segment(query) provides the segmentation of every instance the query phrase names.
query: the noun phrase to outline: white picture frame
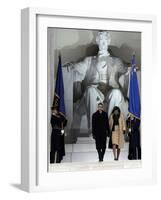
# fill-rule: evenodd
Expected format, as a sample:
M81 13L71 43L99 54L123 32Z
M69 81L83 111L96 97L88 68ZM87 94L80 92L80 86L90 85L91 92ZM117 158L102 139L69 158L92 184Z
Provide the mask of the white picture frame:
M153 83L148 80L155 78L155 72L151 72L150 67L153 62L153 68L155 68L156 44L156 21L155 16L149 15L138 15L111 13L105 13L101 12L93 13L73 11L67 11L39 8L26 8L22 10L21 21L21 45L22 49L21 60L21 116L21 186L23 190L31 192L36 191L52 191L57 190L87 188L104 187L120 185L152 184L156 182L156 168L155 135L151 139L150 134L153 129L152 125L154 121L152 105L152 96L149 97L148 88L153 88ZM92 29L109 29L109 24L111 30L130 31L137 31L142 33L142 108L142 132L146 132L146 138L143 133L142 148L142 152L143 158L141 162L141 168L137 168L137 162L135 168L129 169L130 165L133 165L132 161L127 164L122 164L120 169L110 169L102 170L101 165L99 170L90 170L91 166L87 166L88 169L84 171L69 171L61 173L49 173L48 169L47 130L46 126L47 120L47 64L47 27L85 28ZM39 59L41 57L41 63Z

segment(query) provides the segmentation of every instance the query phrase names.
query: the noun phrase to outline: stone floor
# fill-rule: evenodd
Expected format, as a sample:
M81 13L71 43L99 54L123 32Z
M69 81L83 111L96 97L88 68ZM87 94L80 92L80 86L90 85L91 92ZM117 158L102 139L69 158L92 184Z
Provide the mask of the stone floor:
M62 163L73 162L93 162L98 161L98 157L95 145L95 141L91 138L85 138L83 137L78 139L76 144L66 144L65 147L66 154L63 159L62 162ZM125 143L124 147L121 151L120 156L120 160L127 160L128 150L128 143ZM107 148L106 151L104 158L104 161L112 161L113 159L113 151ZM107 141L107 147L108 145L108 139Z
M121 150L120 157L119 161L114 161L113 154L112 150L107 148L105 154L104 158L104 162L98 162L98 155L95 146L95 142L91 137L87 138L81 138L83 137L79 138L78 139L76 144L66 144L65 147L66 154L63 158L62 162L59 164L50 164L49 168L49 172L54 172L73 171L90 170L117 169L132 168L136 168L141 167L141 161L136 160L134 161L130 161L127 159L128 153L128 143L124 143L124 148ZM108 145L108 139L107 141L107 147Z

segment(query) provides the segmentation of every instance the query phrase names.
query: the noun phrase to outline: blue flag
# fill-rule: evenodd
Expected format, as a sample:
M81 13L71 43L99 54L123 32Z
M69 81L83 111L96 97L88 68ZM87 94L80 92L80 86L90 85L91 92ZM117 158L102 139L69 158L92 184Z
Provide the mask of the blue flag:
M56 83L55 88L55 92L53 104L53 107L57 107L58 111L65 116L66 114L65 109L64 94L64 90L63 75L62 71L61 56L59 55L58 67L57 72Z
M140 101L140 97L138 83L136 70L136 66L135 55L133 55L131 65L133 66L131 66L132 68L130 74L130 78L129 95L129 104L128 111L137 118L140 118L141 108Z

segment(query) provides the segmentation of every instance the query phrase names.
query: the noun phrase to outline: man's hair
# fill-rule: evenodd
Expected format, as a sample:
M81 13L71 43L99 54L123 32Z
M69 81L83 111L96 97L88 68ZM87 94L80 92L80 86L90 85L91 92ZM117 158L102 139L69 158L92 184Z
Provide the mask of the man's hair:
M98 103L98 107L99 105L103 106L103 103L99 102L101 103Z

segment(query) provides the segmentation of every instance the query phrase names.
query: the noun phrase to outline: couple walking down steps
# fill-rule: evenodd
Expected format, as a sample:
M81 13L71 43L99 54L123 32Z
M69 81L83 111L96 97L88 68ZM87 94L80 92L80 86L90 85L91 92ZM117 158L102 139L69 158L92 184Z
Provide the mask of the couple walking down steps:
M120 152L122 147L123 149L124 145L124 136L126 128L125 121L122 113L121 112L119 107L115 106L113 109L109 119L108 120L108 115L103 109L103 104L101 103L98 104L98 109L92 116L92 133L94 140L95 138L96 147L98 154L99 161L101 162L103 161L106 150L107 137L109 137L109 143L108 147L113 149L114 160L119 160Z

